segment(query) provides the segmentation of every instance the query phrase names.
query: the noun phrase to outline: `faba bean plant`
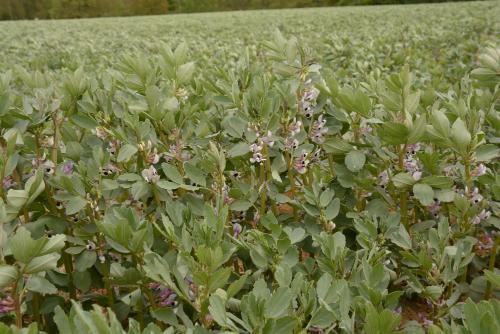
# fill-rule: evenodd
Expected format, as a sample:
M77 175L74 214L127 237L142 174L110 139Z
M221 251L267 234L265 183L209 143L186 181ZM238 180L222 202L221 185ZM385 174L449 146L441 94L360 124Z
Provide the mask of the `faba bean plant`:
M499 10L487 3L396 8L346 9L343 24L357 22L347 14L358 14L367 25L372 19L393 29L391 37L363 29L348 37L306 38L312 34L289 34L292 23L266 33L264 38L241 49L245 37L232 44L208 45L210 32L202 31L193 41L132 39L136 49L120 48L121 25L145 18L74 21L86 30L75 34L73 44L58 43L59 49L46 48L55 41L46 36L45 52L34 56L13 37L1 54L6 56L18 49L19 61L0 59L0 333L433 333L500 333L500 273L498 266L500 199L500 50L495 27L488 24ZM305 29L319 27L308 20L326 21L331 10L316 9L255 14L204 14L204 19L225 17L235 23L238 15L263 23L268 15L283 23L290 17L301 17ZM0 32L5 37L46 24L45 33L73 21L4 23L15 32ZM105 59L84 49L82 37L112 42ZM410 24L405 26L398 17L386 23L387 13L401 14ZM215 22L208 31L220 33L223 23ZM425 24L438 16L447 20L434 26ZM92 30L93 23L107 24L105 30ZM35 35L30 42L43 44L44 38ZM158 20L147 27L160 27Z

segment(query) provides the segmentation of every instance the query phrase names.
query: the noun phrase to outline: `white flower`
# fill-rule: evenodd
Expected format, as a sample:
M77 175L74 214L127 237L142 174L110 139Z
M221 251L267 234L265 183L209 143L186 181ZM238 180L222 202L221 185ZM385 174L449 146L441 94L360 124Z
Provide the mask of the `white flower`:
M141 173L142 177L144 178L146 182L151 183L156 183L160 180L160 176L158 175L157 171L154 166L150 166L148 169L144 169Z

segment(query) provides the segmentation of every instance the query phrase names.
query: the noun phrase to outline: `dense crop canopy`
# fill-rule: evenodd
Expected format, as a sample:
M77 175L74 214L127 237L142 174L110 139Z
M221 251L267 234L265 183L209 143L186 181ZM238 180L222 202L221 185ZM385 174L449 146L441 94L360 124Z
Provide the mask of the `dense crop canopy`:
M0 23L0 186L0 299L1 333L21 333L16 327L30 327L29 334L39 331L69 333L420 333L500 333L500 273L497 266L500 218L500 113L500 50L495 20L499 15L497 3L483 3L230 13L141 18Z

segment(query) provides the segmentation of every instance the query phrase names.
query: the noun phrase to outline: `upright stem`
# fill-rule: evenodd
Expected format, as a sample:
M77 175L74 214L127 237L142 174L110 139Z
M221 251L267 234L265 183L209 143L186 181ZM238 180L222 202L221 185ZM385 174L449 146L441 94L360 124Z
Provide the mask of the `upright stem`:
M265 169L266 169L264 164L262 164L261 163L259 172L260 172L259 178L259 182L261 190L260 205L260 215L262 216L264 215L266 211L267 195L267 190L265 185L266 179L266 173Z
M407 227L408 223L408 215L407 198L408 194L406 190L402 190L400 194L400 204L401 220L404 226ZM402 172L404 169L404 161L405 157L406 145L402 145L400 148L399 155L399 168Z
M40 312L39 307L40 309L40 294L36 292L33 292L32 299L32 310L34 321L41 325L41 321Z
M73 279L73 267L72 258L71 254L66 253L64 248L62 254L63 261L66 273L67 273L68 277L68 288L70 296L70 298L75 300L77 299L76 292L76 287L74 286Z
M54 134L52 152L52 161L56 166L57 164L58 155L59 139L59 126L58 115L58 111L56 111L53 116L53 120Z
M15 313L15 319L16 325L18 328L22 328L22 321L21 304L20 295L17 290L19 281L16 281L16 282L13 287L13 294Z
M488 270L491 272L493 272L495 268L497 250L500 243L500 238L497 237L496 239L490 255L489 261L489 265ZM485 292L485 299L489 299L491 298L492 290L492 285L490 281L489 282L488 280L487 285Z

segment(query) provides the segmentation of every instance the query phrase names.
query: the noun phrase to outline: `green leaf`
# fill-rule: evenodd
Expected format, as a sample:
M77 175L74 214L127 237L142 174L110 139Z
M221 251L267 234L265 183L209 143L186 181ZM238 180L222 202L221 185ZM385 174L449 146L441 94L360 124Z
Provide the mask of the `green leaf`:
M183 178L176 167L170 164L164 163L161 166L163 171L167 177L169 179L174 182L178 184L183 184Z
M414 178L407 173L399 173L392 178L392 181L395 187L400 188L408 187L413 185L416 181Z
M194 73L195 67L195 66L194 62L188 62L178 67L176 75L178 84L183 84L189 82L192 78Z
M327 220L331 220L335 218L339 213L340 209L340 199L338 198L336 198L332 200L325 210L325 217Z
M446 176L429 176L422 179L421 182L429 185L436 188L444 189L448 189L452 187L454 183L452 179Z
M23 207L28 200L29 196L28 192L25 190L20 190L10 189L7 193L7 203L12 206L19 209Z
M352 145L341 139L340 138L332 137L333 138L328 138L323 145L326 153L330 153L334 155L341 155L345 154L349 152L353 149Z
M248 276L249 275L245 274L238 279L237 280L232 282L228 287L226 293L227 291L227 297L228 299L234 297L244 286L247 280Z
M327 189L321 193L320 198L320 206L322 207L326 207L331 201L332 200L335 193L334 191L330 189Z
M289 265L283 262L282 262L278 267L275 272L274 275L276 281L280 287L289 287L290 284L292 280L292 271Z
M53 253L35 258L26 266L25 271L26 273L31 274L43 271L56 269L57 267L57 263L60 257L60 255L58 254Z
M9 265L0 265L0 288L4 288L8 286L17 279L19 274L17 268L13 266Z
M424 136L426 132L427 120L425 115L422 115L414 122L409 134L408 139L408 143L410 144L414 144L420 141Z
M70 118L73 123L82 128L89 130L95 129L98 125L98 123L87 115L83 113L75 113L77 114L73 114Z
M163 180L161 180L155 184L160 188L167 190L171 190L178 189L181 185L177 183L172 182Z
M476 150L476 160L480 162L487 162L495 159L499 157L500 157L500 148L497 146L499 145L491 144L480 145Z
M366 161L366 157L364 153L360 151L355 150L357 151L352 151L347 154L345 158L345 164L348 169L352 172L356 172L360 171L363 167Z
M225 328L228 324L228 320L227 316L223 299L218 295L215 295L215 294L209 297L210 304L208 308L210 313L217 324Z
M66 204L66 214L68 215L72 215L81 211L85 208L87 204L87 200L83 198L78 196L73 196Z
M471 135L468 130L466 124L459 118L452 124L451 135L452 139L455 146L459 152L464 153L466 152L469 145L471 141Z
M76 257L75 266L77 271L81 271L79 272L85 271L90 268L95 264L97 257L96 252L94 251L84 251Z
M385 122L380 128L380 129L377 133L384 142L391 145L396 145L403 144L407 143L409 135L409 130L404 124L392 122Z
M279 287L273 294L270 299L268 299L265 305L265 314L266 318L270 318L275 319L280 317L284 315L290 305L293 297L291 292L288 287Z
M29 261L40 253L46 241L42 239L34 240L31 237L31 233L22 225L16 232L14 236L10 240L10 248L13 255L16 260L23 263L27 264Z
M407 96L405 100L405 108L407 113L413 114L417 109L419 104L420 98L420 92L416 92Z
M230 148L228 152L229 157L238 157L246 154L251 151L248 144L244 142L239 142Z
M120 149L117 157L117 161L120 162L125 162L129 160L130 160L130 158L136 154L138 150L137 147L129 144L124 144Z
M40 276L33 275L28 278L27 285L26 284L27 289L31 291L40 293L44 295L47 294L56 294L58 290L57 289L52 283L45 278Z
M206 177L202 170L198 168L192 164L188 163L184 164L184 169L187 176L190 180L199 185L205 187L206 185Z
M235 201L231 203L230 208L231 210L236 211L245 211L249 209L251 206L253 204L246 200L235 200Z
M434 196L434 192L431 186L430 186L426 184L418 183L420 184L415 184L413 187L413 192L416 198L420 201L422 205L427 206L432 204L433 202Z

